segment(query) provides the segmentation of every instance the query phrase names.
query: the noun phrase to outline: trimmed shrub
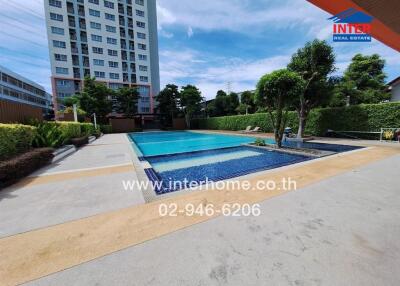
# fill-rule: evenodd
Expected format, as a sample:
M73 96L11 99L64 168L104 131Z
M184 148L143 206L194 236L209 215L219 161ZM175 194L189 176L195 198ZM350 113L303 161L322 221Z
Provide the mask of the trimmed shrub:
M40 168L50 163L53 157L53 153L54 149L50 148L39 148L37 149L33 149L25 153L8 160L0 162L0 189L10 185L20 179L26 176Z
M90 136L95 134L96 132L94 125L95 124L89 123L80 123L81 127L81 135L86 136Z
M321 136L325 135L328 129L339 131L379 131L383 127L400 127L400 103L367 104L346 107L334 108L327 108L313 109L310 113L307 119L306 134ZM273 130L269 115L265 113L255 113L257 114L220 117L216 117L204 119L194 119L192 126L196 129L236 130L244 130L248 125L261 127L262 131L267 132L272 132ZM298 129L298 118L296 112L289 112L289 118L286 125L291 127L294 131Z
M56 122L51 124L57 124L59 127L63 135L65 141L64 142L64 143L69 142L70 139L80 137L82 133L81 128L81 123L75 122Z
M9 158L15 155L26 151L31 148L32 142L36 134L36 128L31 126L18 124L0 124L0 160L5 160L3 159Z
M70 140L73 145L78 148L89 143L88 136L82 136L84 137L74 138L73 138Z

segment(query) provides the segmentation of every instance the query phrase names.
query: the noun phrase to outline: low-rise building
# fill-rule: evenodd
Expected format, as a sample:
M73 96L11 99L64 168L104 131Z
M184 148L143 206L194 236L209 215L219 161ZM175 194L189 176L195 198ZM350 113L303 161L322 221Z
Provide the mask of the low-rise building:
M388 92L392 93L391 94L391 100L389 100L393 102L400 101L400 76L388 83Z
M20 121L19 118L34 117L42 117L52 112L52 96L46 92L44 87L0 65L0 107L1 115L0 122L7 122Z

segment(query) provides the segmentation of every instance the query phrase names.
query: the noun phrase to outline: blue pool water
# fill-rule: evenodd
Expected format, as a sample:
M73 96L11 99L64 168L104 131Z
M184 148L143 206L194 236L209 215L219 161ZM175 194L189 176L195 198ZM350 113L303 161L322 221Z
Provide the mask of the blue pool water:
M164 187L154 190L159 194L175 191L177 189L171 189L169 182L184 182L185 178L188 182L192 182L216 181L236 177L259 171L271 169L312 159L311 157L280 152L245 146L241 146L216 150L210 150L190 153L150 157L146 158L153 168L154 172L147 172L150 178L152 177L153 181L162 181Z
M130 138L134 141L136 145L144 156L151 156L180 153L197 151L215 149L238 146L242 144L254 142L255 138L243 136L233 136L225 135L200 133L183 131L171 132L164 132L153 132L133 133L129 134Z

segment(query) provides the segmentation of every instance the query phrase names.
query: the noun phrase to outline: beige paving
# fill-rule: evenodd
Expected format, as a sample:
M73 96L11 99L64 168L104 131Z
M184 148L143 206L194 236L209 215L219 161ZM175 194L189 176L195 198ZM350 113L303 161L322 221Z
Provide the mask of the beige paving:
M207 220L213 217L199 216L187 216L180 214L175 217L160 217L158 210L160 203L176 203L181 209L188 203L205 205L213 204L216 209L221 208L224 203L255 203L286 193L282 188L274 191L246 191L214 190L200 191L170 198L160 201L106 213L58 225L0 239L0 276L5 278L1 281L5 285L11 285L18 284L38 278L111 253ZM259 180L274 180L279 187L282 177L289 177L297 181L297 187L300 188L388 157L399 153L399 149L387 147L374 147L367 149L313 161L293 167L279 169L250 177L253 184Z

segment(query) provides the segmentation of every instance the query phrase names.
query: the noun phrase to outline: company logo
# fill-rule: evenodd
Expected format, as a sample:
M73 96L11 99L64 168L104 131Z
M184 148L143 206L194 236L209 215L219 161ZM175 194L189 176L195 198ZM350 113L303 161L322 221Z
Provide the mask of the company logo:
M353 8L351 8L329 18L328 19L334 21L333 28L333 42L371 42L371 24L373 17L363 12L357 10Z

